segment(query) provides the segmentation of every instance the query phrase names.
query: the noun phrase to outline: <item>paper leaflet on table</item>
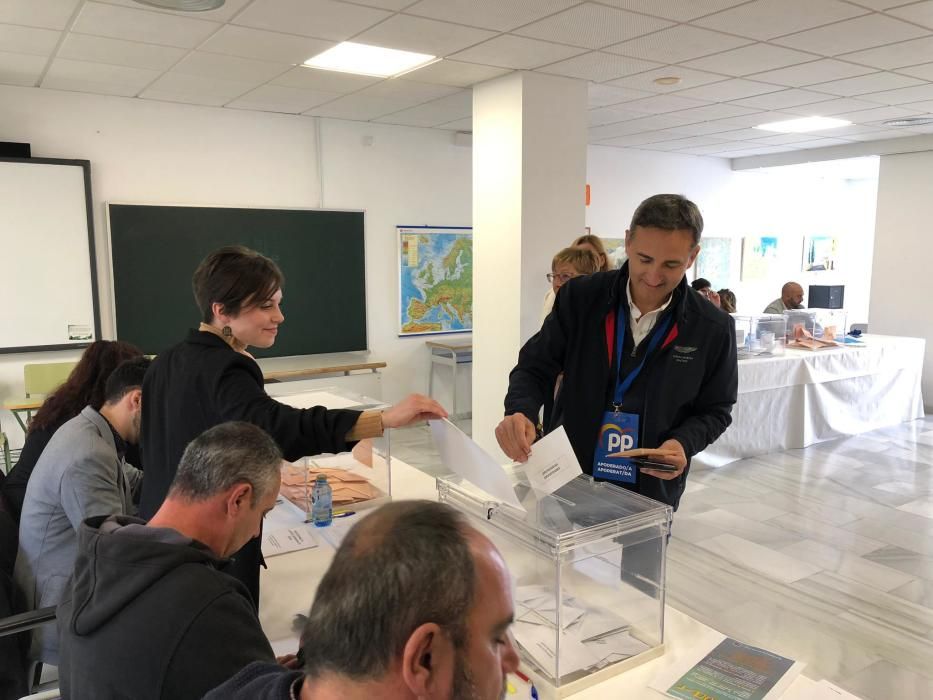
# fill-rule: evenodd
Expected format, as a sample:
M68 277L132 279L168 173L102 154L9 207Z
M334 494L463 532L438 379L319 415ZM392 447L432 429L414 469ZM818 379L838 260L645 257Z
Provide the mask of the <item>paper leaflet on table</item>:
M313 526L302 523L294 526L272 530L264 530L262 534L261 549L263 556L267 558L299 550L316 548L318 543L313 534Z
M475 442L461 431L450 420L443 419L429 421L434 441L441 456L442 462L447 468L500 501L523 511L526 510L516 495L511 479L502 467Z
M531 454L523 468L532 488L540 494L550 494L582 473L581 468L567 436L564 427L560 426L541 439L534 443Z

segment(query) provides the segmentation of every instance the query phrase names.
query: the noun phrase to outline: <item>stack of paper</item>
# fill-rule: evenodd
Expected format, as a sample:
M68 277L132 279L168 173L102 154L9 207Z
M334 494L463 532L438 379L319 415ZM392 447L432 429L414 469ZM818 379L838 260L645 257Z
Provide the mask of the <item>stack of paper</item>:
M310 512L311 504L311 493L316 477L320 474L325 475L333 493L332 500L334 506L344 506L376 498L383 494L363 476L347 469L328 467L290 465L282 469L280 493L300 508Z

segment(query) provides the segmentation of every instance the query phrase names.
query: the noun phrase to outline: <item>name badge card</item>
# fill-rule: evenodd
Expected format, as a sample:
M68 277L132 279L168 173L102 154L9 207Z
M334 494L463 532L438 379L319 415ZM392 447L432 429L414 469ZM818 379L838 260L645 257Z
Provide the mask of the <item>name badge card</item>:
M639 425L639 414L610 411L606 411L603 416L594 457L593 470L593 477L624 483L636 483L637 469L630 459L620 457L619 453L638 447Z

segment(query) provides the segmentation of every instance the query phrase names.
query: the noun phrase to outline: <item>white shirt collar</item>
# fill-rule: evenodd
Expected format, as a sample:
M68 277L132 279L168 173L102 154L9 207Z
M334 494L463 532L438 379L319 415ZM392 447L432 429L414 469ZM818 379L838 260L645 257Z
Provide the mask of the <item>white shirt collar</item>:
M643 314L633 301L631 290L631 279L629 278L626 287L626 293L631 319L636 322L640 321L643 317L652 316L657 316L669 306L673 298L673 292L670 293L667 299L659 308L647 313Z

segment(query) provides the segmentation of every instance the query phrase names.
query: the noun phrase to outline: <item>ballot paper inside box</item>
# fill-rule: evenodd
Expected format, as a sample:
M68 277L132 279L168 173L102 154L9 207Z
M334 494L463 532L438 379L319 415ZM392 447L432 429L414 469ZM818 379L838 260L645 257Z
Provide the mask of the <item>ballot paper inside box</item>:
M732 314L735 321L736 333L736 341L739 359L754 356L771 356L784 354L787 330L787 318L782 314L756 314L748 315Z
M578 476L551 494L542 497L530 488L521 468L507 468L525 512L494 500L456 475L437 478L439 498L467 514L474 525L493 540L509 567L515 583L515 621L512 631L525 665L530 668L543 697L564 697L662 653L665 555L671 516L670 507L585 475Z

